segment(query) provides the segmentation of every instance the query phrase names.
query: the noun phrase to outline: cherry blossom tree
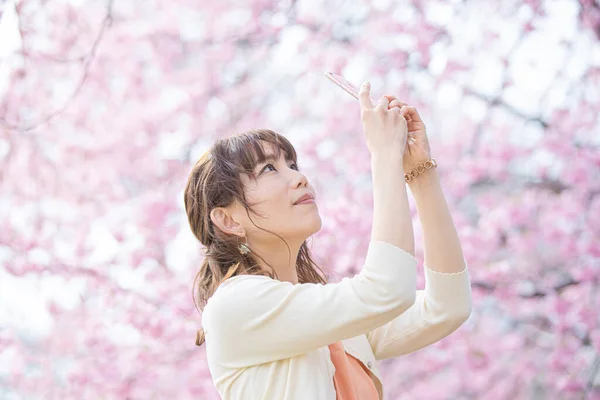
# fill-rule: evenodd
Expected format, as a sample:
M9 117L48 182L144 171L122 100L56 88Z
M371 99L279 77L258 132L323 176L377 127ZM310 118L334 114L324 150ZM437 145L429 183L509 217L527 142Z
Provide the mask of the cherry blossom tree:
M362 134L358 103L323 77L326 71L338 72L358 84L370 79L375 95L392 94L418 108L426 123L432 149L472 278L474 309L468 321L450 336L418 352L381 362L387 399L600 399L600 4L596 1L370 1L126 1L0 0L0 391L6 399L217 399L203 350L194 344L201 317L192 303L192 284L204 251L189 230L182 202L183 185L193 162L216 138L259 127L274 129L289 138L299 150L299 165L316 187L324 228L308 240L316 259L335 281L358 272L365 258L372 218L372 200L369 157ZM415 204L411 196L418 260L424 260L423 237ZM422 270L417 285L424 288Z

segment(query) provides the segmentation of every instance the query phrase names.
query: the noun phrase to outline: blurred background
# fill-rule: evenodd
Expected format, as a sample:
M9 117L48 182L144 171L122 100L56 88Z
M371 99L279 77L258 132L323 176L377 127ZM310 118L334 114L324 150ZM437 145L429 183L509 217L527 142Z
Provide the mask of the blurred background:
M328 70L342 75L357 85L370 79L375 97L390 93L417 107L426 124L433 153L472 278L474 308L469 320L448 338L412 354L381 362L386 399L600 399L600 2L591 0L523 1L328 1L0 0L0 399L218 399L206 364L205 349L194 344L201 317L192 302L193 279L201 263L203 249L190 232L183 206L183 188L192 164L218 138L256 128L270 128L289 138L298 150L299 163L318 193L323 229L308 241L316 260L335 281L358 272L364 260L371 230L372 200L369 155L363 137L358 102L324 77ZM419 269L418 288L423 288L423 236L413 199L410 195Z

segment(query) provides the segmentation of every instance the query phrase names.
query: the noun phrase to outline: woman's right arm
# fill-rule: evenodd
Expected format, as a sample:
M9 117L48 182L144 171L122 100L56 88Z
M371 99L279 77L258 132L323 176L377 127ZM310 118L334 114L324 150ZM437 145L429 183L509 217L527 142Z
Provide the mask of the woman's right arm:
M390 243L399 247L414 256L415 252L413 228L408 199L407 189L404 178L403 163L403 155L407 137L407 123L404 117L398 113L399 109L395 108L388 110L389 100L384 96L377 107L373 108L370 95L370 89L368 85L363 85L360 90L359 97L361 108L361 117L368 147L370 151L373 182L374 208L374 217L371 236L371 240L378 240Z
M205 307L202 322L206 337L207 356L223 367L240 368L300 355L335 342L368 332L392 320L411 307L415 300L417 260L412 253L412 228L405 185L402 171L401 146L406 140L406 122L402 116L392 115L396 110L387 110L387 99L382 98L376 108L372 107L369 90L362 88L361 93L361 116L371 156L374 193L374 216L372 236L361 272L351 278L344 278L338 283L324 285L307 283L297 284L275 280L264 276L236 276L222 283Z
M416 297L416 273L417 259L400 248L382 241L371 241L361 272L351 278L343 278L340 282L323 285L310 283L294 284L264 276L242 275L231 278L222 283L206 304L202 317L202 323L206 339L207 355L212 362L228 368L240 368L300 355L335 342L369 332L389 322L410 308Z
M379 154L373 154L371 160L373 183L373 190L374 208L371 240L380 240L394 245L415 256L413 228L403 170L403 162L401 157L397 155Z

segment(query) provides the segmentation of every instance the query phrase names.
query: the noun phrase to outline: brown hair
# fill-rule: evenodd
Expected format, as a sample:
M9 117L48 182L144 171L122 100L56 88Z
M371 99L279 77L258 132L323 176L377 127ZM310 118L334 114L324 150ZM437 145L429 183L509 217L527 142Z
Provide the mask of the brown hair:
M189 175L184 192L184 202L190 228L198 240L206 247L204 260L194 280L194 304L199 311L204 309L206 303L222 282L231 277L244 274L253 275L264 275L276 279L278 275L271 265L271 271L266 271L257 264L255 257L259 257L268 265L264 259L253 252L241 254L238 249L240 237L223 232L214 225L210 217L211 210L217 207L228 207L236 200L243 205L249 218L249 212L256 214L247 203L240 174L247 174L251 179L255 179L253 172L256 165L265 161L265 156L260 141L273 144L278 158L284 151L286 160L297 163L297 154L291 143L283 136L270 130L256 129L216 141L210 149L203 154L193 167ZM296 262L299 283L312 283L325 284L327 277L312 259L305 240L301 246ZM201 346L204 342L204 332L201 328L197 334L196 345ZM291 251L285 240L274 232L259 228L280 238Z

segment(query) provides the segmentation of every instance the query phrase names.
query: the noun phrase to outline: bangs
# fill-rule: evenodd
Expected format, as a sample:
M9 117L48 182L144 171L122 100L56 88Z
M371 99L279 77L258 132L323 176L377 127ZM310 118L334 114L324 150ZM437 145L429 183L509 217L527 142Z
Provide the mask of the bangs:
M230 155L231 159L241 170L241 172L254 177L254 170L256 166L271 159L270 155L274 154L277 160L284 152L285 160L297 163L297 155L295 150L291 143L283 136L269 130L254 130L235 136L229 138Z

